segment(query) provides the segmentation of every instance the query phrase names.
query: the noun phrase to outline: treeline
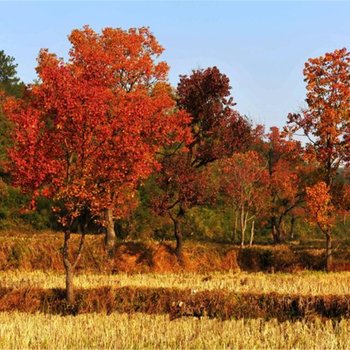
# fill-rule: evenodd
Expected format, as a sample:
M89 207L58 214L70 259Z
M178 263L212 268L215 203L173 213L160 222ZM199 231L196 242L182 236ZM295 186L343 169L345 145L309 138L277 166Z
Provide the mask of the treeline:
M253 244L255 239L278 243L300 237L300 232L319 231L326 239L327 269L331 266L331 238L335 231L346 234L350 199L347 164L349 160L350 112L350 53L344 48L305 62L306 99L307 107L298 114L288 114L285 128L265 130L263 125L256 125L236 110L228 77L216 67L194 70L191 74L180 76L178 87L174 88L167 81L168 65L158 59L163 49L148 28L132 28L128 30L106 28L99 34L86 25L82 30L73 30L69 38L72 45L67 62L46 50L40 50L37 69L38 78L34 84L24 85L17 76L14 60L2 51L0 56L1 118L1 215L3 228L12 223L29 223L37 228L50 227L64 231L63 259L67 274L71 276L79 259L87 232L105 232L107 252L113 254L117 231L120 238L167 239L171 233L176 239L176 254L181 263L184 238L227 240L241 244ZM70 232L81 232L81 243L75 255L69 253ZM307 137L303 144L295 137L299 132ZM68 289L67 299L73 300L73 292Z

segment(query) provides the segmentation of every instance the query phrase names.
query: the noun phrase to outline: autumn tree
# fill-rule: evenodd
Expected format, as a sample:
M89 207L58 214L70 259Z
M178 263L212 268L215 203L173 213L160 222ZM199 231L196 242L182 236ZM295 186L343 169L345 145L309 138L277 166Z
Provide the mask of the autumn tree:
M157 190L151 194L151 205L153 210L159 215L169 217L173 225L176 242L175 252L181 264L183 264L183 230L182 225L187 211L195 205L201 205L213 203L215 195L214 188L215 184L211 179L210 171L205 167L195 168L191 166L187 153L179 152L172 153L167 153L162 160L161 164L162 166L160 171L156 176Z
M269 223L271 230L274 243L280 243L284 240L285 236L284 222L287 215L301 203L303 199L303 184L302 180L306 167L302 158L303 152L300 142L293 140L288 140L284 134L276 127L272 127L259 146L259 152L266 161L268 171L269 183L269 196L267 200L270 214Z
M40 52L37 70L40 82L31 88L24 99L9 99L5 104L5 112L14 124L13 140L14 144L9 153L15 183L35 198L40 195L52 198L55 204L54 209L64 230L63 261L66 273L67 302L74 303L73 273L83 249L87 220L95 219L105 223L103 213L110 211L108 219L115 215L122 217L134 203L132 194L137 184L148 176L157 165L155 155L161 146L183 139L188 121L187 115L177 112L166 79L167 65L161 62L155 65L154 60L163 50L147 28L124 30L107 28L99 35L87 26L80 30L74 30L69 38L72 44L70 60L66 62L45 50ZM79 247L74 255L70 246L72 224L78 219L83 221Z
M251 223L250 245L252 245L254 236L254 224L256 219L270 209L266 204L268 202L269 190L268 173L265 161L256 151L249 151L245 153L237 153L230 157L220 162L221 174L221 187L235 213L239 219L239 224L241 235L241 246L245 245L245 234L248 224Z
M300 114L289 114L289 131L294 133L301 129L308 139L306 156L308 161L316 161L318 168L320 181L325 183L330 200L334 204L332 196L334 185L334 180L340 166L346 164L349 159L350 105L350 53L344 48L316 58L310 59L305 63L304 73L307 91L306 100L308 107ZM329 252L331 245L331 225L327 229L327 236L326 248ZM330 252L327 256L327 267L329 262ZM332 210L337 210L334 206Z
M157 163L153 156L160 144L170 143L177 140L177 135L181 134L186 138L186 116L176 111L171 89L167 81L168 65L158 59L163 50L151 32L146 28L124 30L107 28L103 30L101 35L96 34L90 28L86 27L81 31L73 31L70 37L73 47L71 54L76 66L85 71L86 79L91 79L111 93L113 100L110 133L114 135L113 142L108 142L109 148L102 154L104 167L96 170L100 175L99 185L103 188L107 248L112 251L115 241L114 220L123 216L124 210L122 203L125 202L125 195L134 191L140 177L146 178ZM113 180L110 180L111 174L120 173L118 178L112 176Z
M191 117L191 127L192 140L186 144L186 153L183 148L183 143L164 151L162 158L162 169L157 178L158 185L161 190L161 195L157 196L154 201L156 209L161 213L167 213L173 222L176 241L176 253L180 261L184 260L182 256L183 237L181 223L187 210L194 206L209 202L212 197L216 195L208 173L205 169L207 165L217 160L231 155L236 151L243 149L249 142L251 138L251 126L249 122L233 109L234 104L230 92L229 78L220 72L217 67L194 70L190 76L185 75L180 77L180 81L177 88L177 102L178 108L187 112Z
M335 209L332 203L332 199L329 186L325 182L321 181L310 187L306 187L306 199L307 207L309 215L309 222L317 226L326 237L326 267L327 271L330 271L332 266L331 241L331 231L335 221Z
M314 158L318 163L322 178L327 185L331 186L337 170L342 163L347 160L349 152L348 141L350 128L350 53L344 48L314 59L310 59L305 64L304 73L307 91L306 100L308 107L300 114L289 114L290 131L295 132L302 130L304 135L308 138L308 158Z

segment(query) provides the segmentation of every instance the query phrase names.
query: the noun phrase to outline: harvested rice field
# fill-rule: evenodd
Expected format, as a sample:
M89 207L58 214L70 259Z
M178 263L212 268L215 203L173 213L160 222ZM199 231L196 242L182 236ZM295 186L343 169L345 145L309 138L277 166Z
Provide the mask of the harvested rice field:
M190 289L195 291L216 290L225 290L238 293L269 293L311 295L350 295L350 272L336 272L330 273L306 271L292 274L284 273L269 274L261 273L229 272L223 273L219 272L206 274L186 273L173 274L169 273L164 274L148 273L104 275L100 274L76 274L74 281L76 287L85 289L105 286L114 287L136 287ZM65 283L64 275L56 272L30 271L13 270L5 272L0 270L0 286L8 288L65 288Z
M112 314L108 316L101 314L94 314L62 317L58 316L39 314L24 314L16 312L10 313L0 313L0 349L81 349L85 348L94 349L256 349L264 348L293 349L350 349L350 320L342 320L337 322L317 320L310 322L301 321L293 322L279 322L275 320L248 319L221 321L214 319L181 318L170 322L168 316L136 314L132 315L122 314Z

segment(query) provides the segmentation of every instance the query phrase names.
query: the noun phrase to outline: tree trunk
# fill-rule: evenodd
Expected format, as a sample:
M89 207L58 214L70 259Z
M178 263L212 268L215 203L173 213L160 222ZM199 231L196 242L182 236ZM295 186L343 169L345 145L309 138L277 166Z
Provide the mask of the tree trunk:
M110 208L106 209L105 210L106 230L105 240L106 248L107 251L109 256L113 256L115 248L116 239L116 235L114 225L113 210Z
M69 248L70 230L69 232L68 230L64 232L64 236L63 257L63 261L65 270L66 278L66 299L69 305L73 305L75 301L74 290L73 277L74 271L74 267L71 263L69 259Z
M331 235L328 231L326 234L326 271L329 272L332 270L332 264L333 263L332 250Z
M183 256L183 235L181 229L180 223L178 218L174 218L176 219L173 219L174 227L174 233L176 240L176 245L175 252L179 262L182 265L184 261Z
M87 211L84 211L82 218L82 223L81 227L82 231L80 236L80 240L78 248L75 253L71 252L71 257L69 251L69 243L71 236L71 229L74 219L71 219L69 226L66 227L64 233L64 243L62 252L63 264L65 269L66 285L66 300L69 305L73 306L75 302L75 298L73 278L75 269L81 257L84 245L87 227L88 223L87 216Z
M245 214L244 207L242 207L240 215L240 220L241 238L241 246L243 247L245 243L245 232L247 227L247 223L248 213L247 211Z
M74 305L75 301L74 287L73 280L74 272L72 267L67 267L66 270L66 298L69 305Z
M290 239L293 240L294 238L294 233L295 223L296 219L294 215L291 218L290 234Z
M279 227L277 225L277 220L275 216L271 217L271 225L273 241L274 244L278 244L281 243L281 237Z
M251 226L251 230L250 241L249 245L252 246L254 238L255 222L253 219Z
M244 212L242 208L240 215L240 222L241 238L241 247L243 247L244 246L245 236L244 218Z

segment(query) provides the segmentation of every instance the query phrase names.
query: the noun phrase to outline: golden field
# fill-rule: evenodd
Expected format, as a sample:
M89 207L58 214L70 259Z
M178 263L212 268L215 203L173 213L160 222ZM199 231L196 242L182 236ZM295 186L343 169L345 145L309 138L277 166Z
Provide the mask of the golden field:
M135 287L164 288L189 289L198 291L211 290L225 290L240 293L250 292L263 293L271 293L307 295L350 295L350 272L336 272L330 273L305 271L291 274L285 273L266 274L262 273L230 272L220 272L204 274L186 273L173 274L169 273L165 274L148 273L140 274L117 274L113 275L91 274L77 274L74 279L75 287L85 289L105 286L114 287L122 287L126 286ZM5 272L0 270L0 286L10 288L24 288L31 287L48 289L49 288L64 288L65 283L64 275L56 272L30 271L13 270Z
M223 321L206 319L185 318L169 321L169 316L136 314L131 315L114 313L108 316L101 314L92 314L66 317L38 314L23 314L15 312L11 313L0 313L0 349L81 349L85 348L96 349L190 349L258 349L263 348L296 349L350 349L350 320L342 320L338 322L316 320L311 322L300 321L294 322L278 322L274 319L267 321L260 319L247 320L247 319Z

